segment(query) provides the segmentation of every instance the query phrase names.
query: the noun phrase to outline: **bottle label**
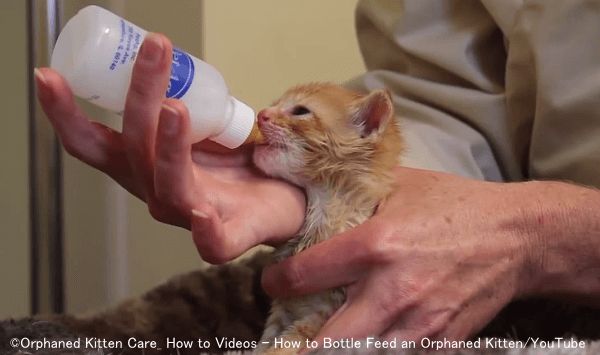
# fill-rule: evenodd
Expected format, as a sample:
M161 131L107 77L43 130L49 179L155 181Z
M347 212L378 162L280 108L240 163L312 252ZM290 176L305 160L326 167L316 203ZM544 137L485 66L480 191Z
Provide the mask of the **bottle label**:
M114 71L118 69L122 66L131 63L135 60L139 48L143 40L143 35L134 25L120 18L120 25L121 31L118 46L113 54L113 58L109 66L109 71Z
M173 56L170 80L169 83L166 95L169 98L174 98L178 99L184 96L190 87L194 77L195 68L192 60L190 56L182 50L173 47Z
M195 68L191 57L185 52L177 48L173 48L171 73L168 88L166 93L166 97L179 99L184 96L190 87L194 77ZM118 70L121 66L128 65L134 62L137 56L138 52L143 40L143 35L140 29L123 19L120 19L120 34L119 43L113 55L112 61L109 66L110 71Z

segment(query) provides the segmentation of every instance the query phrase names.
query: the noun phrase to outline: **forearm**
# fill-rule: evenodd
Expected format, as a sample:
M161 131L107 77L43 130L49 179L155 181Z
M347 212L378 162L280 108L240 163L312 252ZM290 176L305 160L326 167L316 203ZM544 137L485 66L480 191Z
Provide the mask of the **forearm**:
M529 182L533 195L524 195L523 198L533 198L535 206L533 213L526 213L528 236L531 240L530 247L532 273L528 293L528 295L558 297L566 300L582 302L600 308L600 191L565 183L553 182Z

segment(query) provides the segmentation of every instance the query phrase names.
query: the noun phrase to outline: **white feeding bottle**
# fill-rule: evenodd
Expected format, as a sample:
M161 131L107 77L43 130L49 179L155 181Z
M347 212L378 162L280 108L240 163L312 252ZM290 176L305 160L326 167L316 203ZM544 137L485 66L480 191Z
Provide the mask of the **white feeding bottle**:
M147 31L98 6L89 6L84 8L68 21L60 34L53 51L51 61L51 67L59 72L68 82L75 95L106 109L121 114L124 110L126 95L137 53L146 35ZM179 99L183 101L189 109L194 142L208 138L228 148L235 148L246 142L258 140L259 132L255 127L255 113L249 106L231 96L221 74L214 67L174 47L171 75L166 97Z

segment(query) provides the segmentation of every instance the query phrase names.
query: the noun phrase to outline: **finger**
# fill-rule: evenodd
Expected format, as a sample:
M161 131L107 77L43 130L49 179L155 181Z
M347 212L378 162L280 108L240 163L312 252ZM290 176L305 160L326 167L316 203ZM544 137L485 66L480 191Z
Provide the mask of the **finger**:
M118 158L123 148L119 134L107 127L92 124L86 115L76 104L71 91L63 78L53 70L45 68L36 69L36 81L38 89L38 96L44 110L65 148L72 155L97 168L104 168L110 166L111 158Z
M436 309L429 309L429 305L426 304L412 307L404 311L394 324L382 334L382 338L390 340L395 339L402 341L413 341L418 342L425 337L432 337L446 327L453 314L454 313L443 307Z
M385 339L397 338L397 339L418 341L424 337L441 339L464 340L482 329L501 309L504 303L489 304L487 296L466 302L464 307L451 307L451 300L457 299L450 290L442 289L444 297L433 297L403 312L400 319L382 335Z
M349 298L347 301L326 323L315 338L320 344L324 338L338 339L347 338L364 338L370 336L377 336L387 329L393 321L393 315L396 313L389 308L388 301L384 301L381 294L376 294L373 292L374 288L368 287L364 287L362 292L352 299Z
M296 255L292 256L277 264L268 267L263 271L262 282L266 292L273 297L282 297L299 296L349 284L357 280L368 268L373 260L365 241L367 236L379 234L377 223L368 221L355 228L309 248Z
M459 287L449 287L451 283L436 283L437 287L431 291L430 295L435 295L429 297L418 305L404 312L400 320L384 333L385 338L395 337L410 340L418 340L424 337L441 339L464 340L480 331L510 300L512 296L509 287L501 287L499 282L494 289L477 289L473 294L473 289L466 284ZM491 293L495 297L490 297Z
M154 181L155 195L162 208L167 208L176 213L179 217L175 224L185 227L189 226L190 213L194 201L201 186L193 186L194 167L191 157L190 128L188 111L183 103L177 100L165 100L161 109L156 141L156 157L154 169Z
M110 128L96 122L92 122L84 112L76 104L72 93L66 81L56 72L49 68L40 68L35 70L35 75L38 97L42 107L66 151L76 158L106 173L133 193L139 196L139 192L131 180L131 173L128 161L125 155L124 145L120 134Z
M123 126L123 135L128 157L136 180L141 184L148 198L154 198L154 181L153 166L155 150L155 139L159 115L169 79L172 57L172 47L169 40L162 35L150 33L145 39L140 49L133 69L131 83L129 89L125 106Z
M470 303L468 307L458 312L454 318L450 319L448 323L442 329L435 333L435 338L440 339L464 340L477 333L487 325L502 309L506 303L500 302L492 305L487 302L476 302Z

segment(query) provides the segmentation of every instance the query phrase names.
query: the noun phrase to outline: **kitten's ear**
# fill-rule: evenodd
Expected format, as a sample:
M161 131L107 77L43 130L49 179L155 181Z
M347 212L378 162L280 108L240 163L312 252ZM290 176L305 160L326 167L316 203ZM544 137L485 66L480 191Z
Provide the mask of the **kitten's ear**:
M388 90L375 90L359 100L356 106L356 110L352 119L353 123L360 129L361 137L366 137L375 134L379 134L383 132L394 116L393 105L390 94Z

